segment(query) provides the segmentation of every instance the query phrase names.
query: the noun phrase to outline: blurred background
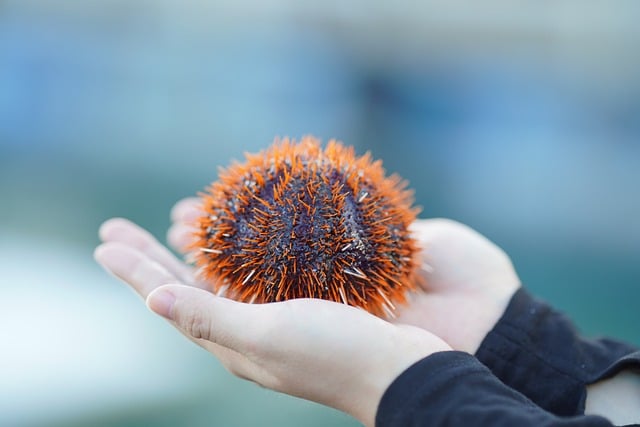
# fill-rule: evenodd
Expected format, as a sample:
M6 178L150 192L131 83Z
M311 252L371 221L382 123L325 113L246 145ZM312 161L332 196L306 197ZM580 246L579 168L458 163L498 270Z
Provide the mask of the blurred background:
M100 270L91 259L101 221L113 216L129 217L163 240L174 201L197 192L217 177L217 167L270 144L275 136L338 138L383 160L387 169L409 179L425 217L450 217L468 224L501 245L511 256L525 285L570 315L587 335L611 335L640 345L640 36L640 3L632 1L528 1L442 2L328 1L114 0L56 1L0 0L0 346L0 425L23 426L327 426L357 426L348 416L311 403L269 392L228 375L214 359L175 333L165 322L152 316L130 291Z

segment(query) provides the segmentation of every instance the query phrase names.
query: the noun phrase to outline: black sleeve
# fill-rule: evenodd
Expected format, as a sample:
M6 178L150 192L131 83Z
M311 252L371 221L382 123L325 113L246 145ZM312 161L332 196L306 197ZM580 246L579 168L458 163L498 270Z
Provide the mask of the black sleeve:
M458 426L523 426L596 427L613 425L607 420L598 416L576 416L564 418L548 413L521 394L503 384L482 364L475 358L467 353L448 351L433 354L410 367L397 378L386 391L381 400L376 416L376 427Z
M588 340L581 338L569 319L533 297L525 289L520 289L513 297L501 319L483 341L476 354L477 359L488 367L503 383L525 395L540 407L557 415L568 416L584 413L587 385L612 376L624 369L640 369L640 353L637 348L608 339Z

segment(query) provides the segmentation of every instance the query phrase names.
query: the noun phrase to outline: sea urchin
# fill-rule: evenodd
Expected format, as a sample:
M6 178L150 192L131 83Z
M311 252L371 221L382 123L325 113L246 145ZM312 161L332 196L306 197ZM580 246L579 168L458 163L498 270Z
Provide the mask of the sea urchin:
M206 193L201 194L203 214L197 221L196 239L191 249L202 274L217 293L224 289L225 296L244 302L271 302L297 298L321 298L360 307L378 316L393 316L394 303L405 302L405 292L416 288L417 247L407 228L417 215L417 209L412 207L413 193L406 189L406 182L396 175L386 177L380 161L372 161L369 153L356 158L353 148L332 140L323 149L319 141L311 137L305 137L301 141L277 140L266 150L256 154L247 154L245 163L235 163L220 172L219 180L210 185Z

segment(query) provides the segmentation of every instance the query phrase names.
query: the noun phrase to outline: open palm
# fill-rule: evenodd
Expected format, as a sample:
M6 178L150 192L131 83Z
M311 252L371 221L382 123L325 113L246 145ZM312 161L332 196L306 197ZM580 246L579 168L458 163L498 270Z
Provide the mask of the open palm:
M411 229L423 250L420 254L422 263L421 273L424 277L424 287L408 296L408 303L397 308L394 322L413 325L434 333L442 338L455 349L474 354L484 338L497 322L504 311L511 297L521 285L509 258L502 250L487 239L467 226L448 219L416 220ZM168 241L179 252L193 241L193 223L201 214L197 198L186 198L177 203L172 212L173 224L168 233ZM190 268L180 263L170 262L168 253L161 259L187 282L199 286L207 286L198 282Z
M373 426L378 403L383 393L397 376L415 362L436 352L450 351L451 347L436 335L418 327L390 323L361 310L341 304L317 299L300 299L268 304L246 304L215 296L206 290L208 286L198 281L193 269L178 259L146 231L126 219L115 218L104 223L100 230L101 244L95 251L96 260L105 268L128 284L145 299L150 309L166 318L188 338L217 357L230 372L268 388L321 403L349 413L368 426ZM178 204L173 213L174 222L170 240L178 247L190 239L189 217L199 213L191 200Z

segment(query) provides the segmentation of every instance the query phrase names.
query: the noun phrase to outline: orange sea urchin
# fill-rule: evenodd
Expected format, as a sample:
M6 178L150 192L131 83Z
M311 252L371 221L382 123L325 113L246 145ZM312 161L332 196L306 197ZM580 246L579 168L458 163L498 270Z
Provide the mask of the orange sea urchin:
M376 315L392 315L395 303L405 301L405 292L416 287L416 245L407 228L416 218L417 209L412 207L413 198L404 181L396 175L386 177L380 161L372 162L369 154L356 158L353 148L343 146L340 142L330 141L323 151L319 141L307 136L298 143L286 139L276 142L263 152L246 155L246 163L236 163L221 171L219 179L202 195L203 215L198 219L195 244L191 247L203 276L217 292L224 288L226 296L243 302L271 302L297 298L321 298L360 307Z

